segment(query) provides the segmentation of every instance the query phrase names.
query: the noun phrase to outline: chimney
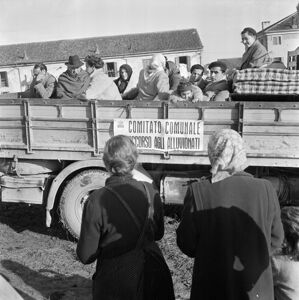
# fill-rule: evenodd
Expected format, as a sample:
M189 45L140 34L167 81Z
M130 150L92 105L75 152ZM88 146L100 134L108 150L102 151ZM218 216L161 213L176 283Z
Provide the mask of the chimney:
M299 2L296 7L297 11L297 14L293 16L292 21L292 28L295 29L299 28Z
M96 53L94 54L98 54L99 56L100 52L97 42L96 44L96 48L94 52Z
M27 54L26 50L24 50L24 54L23 58L24 60L28 60L29 59Z
M263 30L269 26L270 25L270 21L264 21L260 24L262 24L262 30Z

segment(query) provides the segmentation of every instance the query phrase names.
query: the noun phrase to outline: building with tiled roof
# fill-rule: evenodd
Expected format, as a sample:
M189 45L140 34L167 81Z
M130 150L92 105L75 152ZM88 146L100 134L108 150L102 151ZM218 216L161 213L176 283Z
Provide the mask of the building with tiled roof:
M182 30L110 36L65 40L41 42L27 43L0 46L0 71L1 81L0 92L13 92L24 90L30 82L31 78L31 71L34 64L41 62L46 64L50 73L57 77L66 69L65 63L70 55L77 54L82 60L86 55L95 53L100 55L106 63L106 69L110 77L116 77L119 66L126 63L132 66L134 78L137 80L139 72L149 61L150 57L155 53L162 53L170 60L174 61L178 64L186 64L188 69L192 64L201 63L203 46L196 29L187 29Z
M261 43L266 47L271 57L282 61L286 66L288 61L288 51L292 51L298 47L299 43L299 3L297 6L297 11L294 13L265 28L258 33L258 38Z

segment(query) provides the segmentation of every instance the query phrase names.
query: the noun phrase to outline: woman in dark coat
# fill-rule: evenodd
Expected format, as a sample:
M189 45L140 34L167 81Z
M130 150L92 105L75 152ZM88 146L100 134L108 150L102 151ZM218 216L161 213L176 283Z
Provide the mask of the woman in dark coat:
M93 192L87 201L83 211L81 231L76 253L82 263L87 264L97 261L96 271L93 277L93 299L118 300L167 299L174 299L172 282L169 270L163 257L155 241L161 239L164 233L163 210L159 193L148 183L136 181L132 176L132 172L137 160L137 149L129 137L120 135L111 138L105 145L103 160L107 169L112 175L106 181L105 187ZM144 267L145 253L150 253L155 258L151 269L147 268L147 259Z
M130 65L126 64L124 64L120 66L119 71L119 77L116 79L114 81L118 88L119 92L121 95L123 100L131 100L135 97L137 96L135 91L135 95L133 90L135 90L136 86L137 85L132 82L132 75L133 71Z
M209 180L193 183L189 188L186 195L182 220L177 230L177 243L181 250L190 257L195 257L193 272L191 294L191 300L199 299L204 300L211 299L234 300L253 299L274 300L273 283L270 257L274 250L279 248L283 240L283 230L280 215L280 210L276 193L271 183L264 179L258 179L243 171L247 165L246 156L242 139L238 133L230 129L224 129L212 135L208 144L208 153L212 168L211 170L212 176Z

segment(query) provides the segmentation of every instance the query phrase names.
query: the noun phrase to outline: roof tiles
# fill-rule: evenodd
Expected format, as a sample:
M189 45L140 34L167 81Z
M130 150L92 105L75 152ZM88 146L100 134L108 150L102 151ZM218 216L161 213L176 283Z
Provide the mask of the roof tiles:
M146 33L111 36L76 39L28 43L5 45L0 46L0 65L29 64L40 62L55 62L66 61L70 55L76 54L82 58L89 54L96 53L100 54L103 58L127 56L161 52L195 50L201 50L203 46L196 29L187 29L182 30Z

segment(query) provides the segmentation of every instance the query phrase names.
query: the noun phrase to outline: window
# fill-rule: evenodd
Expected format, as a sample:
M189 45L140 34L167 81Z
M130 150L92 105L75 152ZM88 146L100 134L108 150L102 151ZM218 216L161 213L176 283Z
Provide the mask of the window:
M144 59L142 60L143 68L144 69L148 66L150 65L151 59Z
M183 64L185 64L187 66L187 70L190 71L191 65L191 61L190 56L178 56L180 57L176 57L175 60L176 65Z
M117 64L114 62L108 62L107 64L106 62L106 67L108 76L111 77L116 77L117 75Z
M273 41L273 45L281 45L282 43L282 41L281 36L274 36L272 40Z
M273 60L274 61L278 62L282 62L282 57L274 57Z
M289 55L289 62L293 62L296 61L296 56Z
M8 87L8 83L7 72L0 72L0 78L1 80L0 87Z

